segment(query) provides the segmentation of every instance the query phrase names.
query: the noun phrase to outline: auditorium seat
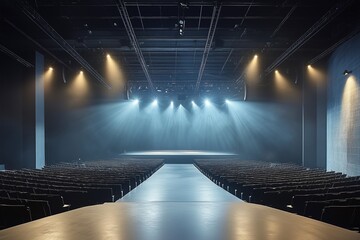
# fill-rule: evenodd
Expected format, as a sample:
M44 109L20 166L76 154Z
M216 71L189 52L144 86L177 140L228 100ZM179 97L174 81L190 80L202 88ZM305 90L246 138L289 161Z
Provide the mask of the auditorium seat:
M264 205L321 220L322 210L330 205L351 205L358 204L356 198L360 197L359 188L360 177L348 177L344 174L337 172L306 168L292 164L280 163L274 163L254 161L244 161L237 159L229 159L213 160L202 159L195 161L195 166L206 176L216 184L245 201ZM351 204L348 199L353 199Z
M65 204L64 203L63 198L61 195L55 194L31 194L30 197L35 200L43 200L48 202L52 214L55 214L63 212L69 210L70 206Z
M31 221L32 219L31 213L28 207L24 205L14 205L0 204L0 228L2 229Z
M82 163L61 163L49 166L45 166L44 169L34 169L8 170L0 172L0 203L10 205L23 205L29 209L33 220L55 214L90 205L112 202L122 197L144 181L163 165L163 160L155 159L149 159L145 162L138 159L115 159L117 160L99 161L94 161ZM4 223L4 227L8 226Z
M328 223L346 228L351 229L357 229L357 231L360 224L359 222L360 206L360 205L354 205L350 206L328 206L324 207L323 212L322 210L321 220Z

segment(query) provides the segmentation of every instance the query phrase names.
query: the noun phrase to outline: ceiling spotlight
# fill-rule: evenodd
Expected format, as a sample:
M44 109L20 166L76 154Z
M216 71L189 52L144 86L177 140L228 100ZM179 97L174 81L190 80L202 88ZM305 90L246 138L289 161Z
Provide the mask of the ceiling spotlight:
M80 74L83 74L83 71L81 69Z
M185 24L185 20L184 19L180 19L179 22L179 26L178 24L179 28L179 34L182 36L184 32Z
M210 101L207 99L206 98L204 102L206 106L209 106L210 105Z
M255 54L254 57L255 58L257 58L259 56Z
M109 58L110 58L110 54L107 54L106 57Z
M279 71L277 70L275 70L275 73L279 73Z
M188 8L189 6L189 2L187 0L185 1L180 1L179 3L182 8Z
M173 106L174 104L173 100L172 102L171 100L170 105Z
M192 99L191 103L194 105L195 105L195 103Z
M344 70L343 75L346 75L344 76L351 74L353 72L350 70Z
M156 106L158 104L158 100L156 98L152 103L153 106Z
M134 99L134 101L132 101L136 104L137 104L139 103L139 99Z
M310 69L312 67L309 63L309 65L307 65L307 68Z
M53 71L53 68L51 67L48 68L50 69L48 70Z
M225 103L227 103L227 104L231 102L227 99L225 99Z

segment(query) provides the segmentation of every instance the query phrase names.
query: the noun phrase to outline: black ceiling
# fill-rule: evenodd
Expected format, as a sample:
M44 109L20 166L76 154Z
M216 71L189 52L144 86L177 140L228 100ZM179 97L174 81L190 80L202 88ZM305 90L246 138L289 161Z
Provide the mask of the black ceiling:
M150 88L152 83L155 90L167 90L191 92L206 91L206 86L214 86L218 89L242 88L235 83L241 77L245 67L254 54L258 54L264 73L287 64L306 63L327 49L358 30L360 9L358 1L312 0L297 1L293 0L261 1L256 0L242 1L151 1L129 0L125 1L113 0L33 0L25 1L25 5L29 4L59 35L97 71L101 73L104 58L107 52L120 62L126 74L129 85L136 88L140 86ZM77 62L37 26L23 12L24 1L5 1L1 6L3 36L0 40L0 44L18 55L25 57L27 49L37 43L36 48L41 48L51 59L73 68L70 63ZM135 50L134 43L129 37L121 16L121 6L125 7L132 26L143 60L143 67ZM210 44L208 57L204 63L203 56L207 39ZM213 39L208 39L212 17L215 31ZM179 35L179 20L185 20L183 35ZM215 9L219 12L219 17L216 25L216 14ZM202 77L198 76L204 66ZM144 72L144 65L148 73L148 77Z

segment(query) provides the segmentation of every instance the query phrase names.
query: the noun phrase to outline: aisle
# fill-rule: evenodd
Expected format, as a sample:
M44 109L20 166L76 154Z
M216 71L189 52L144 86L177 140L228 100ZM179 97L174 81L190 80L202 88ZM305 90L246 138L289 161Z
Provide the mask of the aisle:
M147 202L151 201L172 202L240 202L242 201L226 191L213 183L206 177L192 164L166 164L143 183L117 202Z

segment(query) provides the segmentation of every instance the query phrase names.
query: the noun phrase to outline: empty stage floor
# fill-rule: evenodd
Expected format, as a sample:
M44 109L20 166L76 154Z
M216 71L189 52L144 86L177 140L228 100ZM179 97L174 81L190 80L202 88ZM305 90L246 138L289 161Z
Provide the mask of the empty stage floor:
M166 164L143 183L119 200L119 202L146 202L150 201L173 202L193 202L197 201L204 202L241 202L241 200L226 191L213 183L192 164Z
M64 240L77 240L81 239L94 240L116 239L127 240L256 240L295 240L299 239L314 240L360 240L360 234L321 222L264 206L246 203L241 201L213 183L203 175L192 165L172 165L165 165L148 179L118 202L86 207L48 217L0 231L0 240L47 240L51 239Z

